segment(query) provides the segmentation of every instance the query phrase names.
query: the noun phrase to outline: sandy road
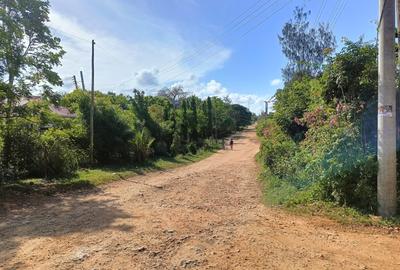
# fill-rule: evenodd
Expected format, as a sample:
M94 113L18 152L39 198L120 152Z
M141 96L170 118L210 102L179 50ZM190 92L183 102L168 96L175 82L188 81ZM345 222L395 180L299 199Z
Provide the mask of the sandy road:
M9 211L0 215L0 269L7 269L400 269L400 238L398 234L370 228L345 228L324 219L292 216L276 209L269 208L262 204L260 186L256 179L258 172L254 157L258 150L258 143L253 130L248 130L237 138L234 150L221 151L204 160L186 167L141 176L107 185L95 190L69 193L25 202L23 206L9 206Z

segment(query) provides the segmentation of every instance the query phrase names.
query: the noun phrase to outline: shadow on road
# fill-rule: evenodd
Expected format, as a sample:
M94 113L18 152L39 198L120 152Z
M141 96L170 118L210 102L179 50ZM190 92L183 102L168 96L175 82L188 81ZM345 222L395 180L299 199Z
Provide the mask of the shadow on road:
M12 210L7 213L0 213L0 268L2 268L1 264L10 260L15 254L21 244L30 239L38 239L44 237L54 237L78 233L90 233L107 229L112 230L127 231L131 231L134 227L125 224L119 225L114 224L116 220L131 218L133 217L121 210L115 199L111 198L94 200L88 198L88 191L83 194L69 194L64 196L48 197L43 197L39 200L35 198L35 205L30 204L29 201L25 202L22 208L18 207L18 214L14 214ZM20 263L12 267L21 267Z

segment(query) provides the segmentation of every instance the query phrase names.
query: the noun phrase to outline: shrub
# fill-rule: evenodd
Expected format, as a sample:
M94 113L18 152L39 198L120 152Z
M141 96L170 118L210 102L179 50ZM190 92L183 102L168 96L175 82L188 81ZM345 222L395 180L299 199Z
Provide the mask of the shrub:
M196 143L190 142L192 143L189 143L187 147L189 152L194 155L195 154L197 153L197 148Z
M38 138L38 132L32 124L20 121L15 121L10 123L8 129L8 133L4 132L3 136L5 145L3 147L7 147L12 150L8 152L8 156L3 156L5 154L2 150L2 176L3 180L15 180L30 175L34 168L37 155L32 154L38 152L38 146L37 142Z
M173 136L173 140L171 146L171 152L173 155L177 155L180 154L185 153L185 150L181 142L181 137L180 137L178 132L175 132Z
M330 151L325 155L321 161L323 169L321 172L321 181L320 181L322 196L325 199L334 201L342 205L353 206L363 210L374 211L376 208L376 189L377 165L376 156L370 152L365 152L356 134L349 132L336 140L332 145Z
M297 148L295 142L287 135L286 135L276 123L272 121L267 121L267 123L262 131L262 135L261 142L260 151L258 155L258 159L265 165L270 169L272 174L282 179L287 173L287 169L290 161L290 157L293 156Z
M222 142L217 141L219 140L211 139L205 139L203 143L203 148L208 151L216 149L220 149L222 145Z
M39 170L44 173L44 177L47 178L66 177L74 174L78 168L82 154L73 146L67 133L61 130L53 129L49 129L42 134L39 138L39 153L37 163Z
M151 137L149 133L146 129L142 129L142 130L136 133L134 138L130 142L133 154L133 156L134 160L140 163L146 161L151 154L152 153L152 149L151 147L155 139Z
M154 144L154 154L156 155L163 156L167 156L169 155L168 146L166 142L162 141L156 141Z

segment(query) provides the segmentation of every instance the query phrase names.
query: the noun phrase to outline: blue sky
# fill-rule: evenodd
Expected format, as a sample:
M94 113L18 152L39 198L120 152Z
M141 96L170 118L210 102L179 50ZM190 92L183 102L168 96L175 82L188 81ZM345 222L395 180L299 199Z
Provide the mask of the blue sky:
M96 39L96 89L128 94L131 88L140 88L152 94L162 87L180 84L193 93L201 97L209 95L225 96L229 95L234 102L247 106L254 112L260 112L263 108L263 100L272 95L281 85L281 68L285 66L286 60L282 54L277 37L283 26L292 16L295 6L303 6L312 12L310 20L313 24L320 22L326 22L331 24L339 46L342 36L354 40L362 36L367 40L373 40L376 36L376 21L378 14L378 0L204 0L51 0L51 20L50 25L54 33L62 39L62 43L67 53L63 60L63 66L57 69L65 82L65 87L61 91L71 90L71 76L83 69L88 87L90 76L90 39Z

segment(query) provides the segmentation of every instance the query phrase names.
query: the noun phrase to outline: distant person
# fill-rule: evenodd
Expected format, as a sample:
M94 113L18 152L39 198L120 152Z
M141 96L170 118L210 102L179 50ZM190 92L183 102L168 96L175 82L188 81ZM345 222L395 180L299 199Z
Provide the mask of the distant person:
M231 150L233 150L233 146L234 142L232 138L230 140L230 146Z
M221 141L222 145L222 149L225 150L225 140L223 137Z

